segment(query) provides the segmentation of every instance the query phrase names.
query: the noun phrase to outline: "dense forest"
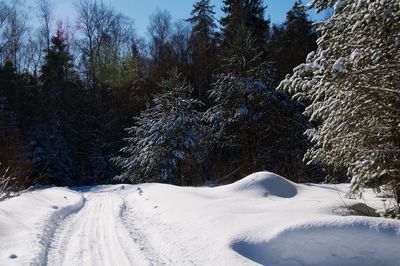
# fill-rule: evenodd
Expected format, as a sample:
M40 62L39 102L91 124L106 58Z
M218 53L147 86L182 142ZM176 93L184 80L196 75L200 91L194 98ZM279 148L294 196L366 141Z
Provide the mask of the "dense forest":
M274 25L266 17L267 2L260 0L223 0L223 18L216 18L214 6L207 0L199 0L194 4L190 17L174 22L168 11L158 9L151 15L147 36L138 36L134 31L133 20L100 1L77 0L74 5L78 15L72 25L65 25L54 18L48 0L39 0L36 5L40 27L35 29L28 26L19 1L0 2L0 169L1 187L12 190L37 184L80 185L121 182L159 182L180 185L195 185L230 182L260 170L272 171L296 182L340 182L352 179L354 192L360 192L362 187L388 185L396 198L400 202L399 63L399 1L373 1L342 5L343 1L315 0L306 6L300 1L296 2L281 25ZM334 7L335 13L325 21L314 23L308 18L307 8L325 9Z

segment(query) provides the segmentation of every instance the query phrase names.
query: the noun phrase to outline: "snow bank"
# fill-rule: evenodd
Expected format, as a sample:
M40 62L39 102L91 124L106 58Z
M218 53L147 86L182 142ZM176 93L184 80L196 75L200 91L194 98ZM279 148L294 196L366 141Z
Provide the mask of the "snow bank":
M152 243L152 250L157 250L158 257L172 265L307 265L396 265L400 260L400 254L397 249L400 245L400 222L381 218L362 216L370 213L374 215L374 211L361 200L346 199L347 185L330 185L296 184L270 172L263 172L253 174L233 184L212 188L186 188L157 184L148 184L126 188L124 192L128 212L134 209L135 216L126 219L127 228L131 222L136 228L140 228L148 243ZM378 202L371 191L365 191L369 196L366 203L371 199L376 207Z
M391 221L380 221L365 218L361 219L354 219L328 220L317 222L312 222L287 228L278 233L271 239L260 242L253 242L246 239L232 243L232 248L241 255L253 261L263 265L286 266L319 265L334 266L339 265L356 266L395 265L399 262L400 258L398 251L400 244L399 230L391 225Z
M78 210L84 205L84 199L82 195L67 189L61 188L47 188L49 189L38 190L22 194L21 196L0 202L0 265L41 265L46 255L46 251L52 236L59 222L69 214Z

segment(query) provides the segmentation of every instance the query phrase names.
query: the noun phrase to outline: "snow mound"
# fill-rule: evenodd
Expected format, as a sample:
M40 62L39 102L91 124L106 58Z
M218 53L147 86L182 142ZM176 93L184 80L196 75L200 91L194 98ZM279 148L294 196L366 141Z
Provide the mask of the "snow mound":
M241 255L253 261L263 265L308 266L316 265L329 266L343 265L354 266L397 265L400 260L400 255L398 251L400 244L399 232L388 224L374 224L374 220L369 221L361 220L358 221L350 220L346 223L334 222L328 222L317 224L308 224L284 230L268 241L259 243L246 240L237 241L232 244L232 249ZM376 246L379 242L379 248Z
M40 189L24 193L20 196L0 202L0 265L42 265L52 236L59 223L68 215L79 210L83 206L85 201L83 195L65 188L55 188Z
M230 185L224 186L235 192L246 192L253 193L257 195L266 197L271 196L275 196L285 198L291 198L297 196L297 191L296 184L276 174L269 172L259 172L250 175Z

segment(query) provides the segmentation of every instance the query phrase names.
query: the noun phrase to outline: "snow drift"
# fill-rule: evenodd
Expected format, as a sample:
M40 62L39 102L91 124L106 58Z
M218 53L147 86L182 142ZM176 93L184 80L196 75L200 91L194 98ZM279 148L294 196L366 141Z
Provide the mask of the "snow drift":
M296 184L268 171L250 175L239 181L229 185L211 188L186 188L155 184L140 185L140 190L125 190L128 205L135 206L135 213L140 216L145 234L161 257L175 265L278 265L394 265L400 260L400 256L396 249L400 243L400 222L367 216L376 214L374 209L366 205L363 200L353 200L344 198L349 185L330 185ZM383 202L376 198L369 189L366 193L366 203L378 208Z
M59 223L68 215L79 210L84 204L84 199L82 195L64 188L50 188L28 192L18 197L0 202L0 265L41 265L46 255L46 252L52 236Z
M335 222L329 220L315 224L306 224L297 226L283 230L267 241L261 242L253 242L245 240L239 241L232 244L232 248L241 255L262 265L287 266L322 265L330 266L343 265L351 266L362 265L368 266L383 265L395 265L400 259L398 252L398 248L400 244L399 232L390 227L387 227L374 221L349 219L348 221L339 220Z

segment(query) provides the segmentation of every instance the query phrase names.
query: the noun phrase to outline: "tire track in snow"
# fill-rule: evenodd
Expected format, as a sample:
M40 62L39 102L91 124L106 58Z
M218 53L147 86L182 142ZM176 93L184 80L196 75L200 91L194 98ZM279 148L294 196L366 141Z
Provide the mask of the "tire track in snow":
M108 193L90 193L86 194L86 204L79 212L68 217L56 231L50 244L47 254L46 265L111 265L150 265L154 263L150 259L146 258L142 251L143 247L137 245L130 235L121 218L125 205L121 197L113 193Z
M135 208L130 207L124 200L124 208L122 209L121 216L124 223L126 227L129 232L131 237L141 251L149 261L149 265L172 265L171 261L165 259L160 256L159 252L156 251L151 243L147 237L145 233L144 226L145 228L145 223L141 217L141 215L137 212Z

